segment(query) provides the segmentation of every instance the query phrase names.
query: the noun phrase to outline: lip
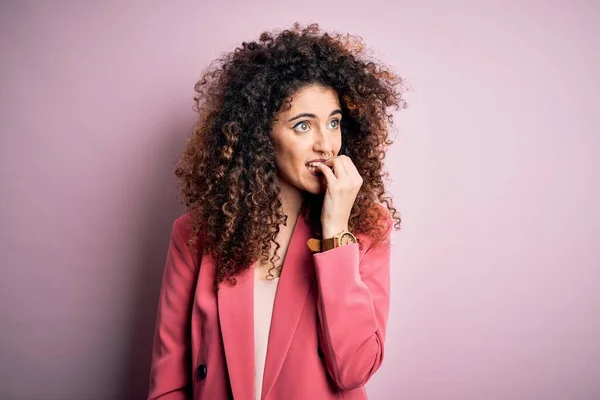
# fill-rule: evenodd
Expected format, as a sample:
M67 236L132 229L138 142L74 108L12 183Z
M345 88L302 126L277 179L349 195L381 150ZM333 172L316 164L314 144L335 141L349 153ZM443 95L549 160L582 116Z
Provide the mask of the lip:
M315 159L310 161L305 164L306 165L308 166L309 163L315 162L319 162L323 163L329 160L330 159L318 158L320 159Z
M315 169L315 170L308 169L308 171L311 175L316 176L322 176L322 174L319 170Z
M306 162L306 167L311 175L316 176L318 177L323 176L320 170L315 168L310 168L309 165L310 163L315 162L319 162L324 164L325 164L325 162L329 160L321 158L320 159L316 159L307 163Z

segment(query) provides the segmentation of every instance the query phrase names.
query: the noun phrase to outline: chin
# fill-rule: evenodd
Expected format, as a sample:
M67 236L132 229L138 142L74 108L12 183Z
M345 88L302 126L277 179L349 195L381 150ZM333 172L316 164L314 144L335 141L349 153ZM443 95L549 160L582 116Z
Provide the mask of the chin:
M304 191L314 195L320 194L324 192L324 190L319 189L321 188L307 187L309 188L305 188Z
M324 183L323 184L320 180L315 183L311 182L312 183L308 185L304 185L304 189L303 190L314 195L321 194L325 193L326 189L326 187Z
M295 181L292 181L294 186L301 191L309 193L313 195L323 194L326 190L326 186L323 176L316 177L310 173L308 178L304 177L306 176L299 175Z

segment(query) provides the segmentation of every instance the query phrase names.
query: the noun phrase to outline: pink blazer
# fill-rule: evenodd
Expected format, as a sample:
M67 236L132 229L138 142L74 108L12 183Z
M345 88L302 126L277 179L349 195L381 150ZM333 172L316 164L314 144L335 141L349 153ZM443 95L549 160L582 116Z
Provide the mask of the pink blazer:
M305 242L312 236L307 222L300 216L296 224L285 260L276 295L268 343L261 399L282 400L368 399L364 386L382 364L389 307L390 265L390 247L388 242L373 247L365 235L356 236L365 246L361 252L357 243L320 253L312 254ZM185 214L174 221L161 287L153 346L148 399L161 399L252 400L254 396L253 273L246 271L239 276L235 287L223 281L216 295L213 289L215 266L212 256L192 257L186 246L189 229L189 215ZM388 221L388 240L392 221Z

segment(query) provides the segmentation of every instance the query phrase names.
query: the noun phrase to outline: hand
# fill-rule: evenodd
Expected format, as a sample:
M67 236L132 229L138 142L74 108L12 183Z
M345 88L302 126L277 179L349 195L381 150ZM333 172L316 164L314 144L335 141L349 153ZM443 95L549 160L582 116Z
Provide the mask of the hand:
M321 221L323 238L329 238L342 231L348 229L348 223L353 205L363 182L363 180L351 159L347 156L341 155L322 164L317 167L323 175L325 181L326 189L321 215Z

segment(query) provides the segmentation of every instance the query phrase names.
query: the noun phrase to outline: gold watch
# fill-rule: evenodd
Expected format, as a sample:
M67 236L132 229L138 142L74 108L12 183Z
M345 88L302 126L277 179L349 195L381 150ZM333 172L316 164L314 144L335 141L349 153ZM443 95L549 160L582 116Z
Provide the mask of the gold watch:
M335 248L353 243L357 243L357 239L351 232L344 230L330 238L320 240L312 238L307 243L308 247L314 252L323 252Z

